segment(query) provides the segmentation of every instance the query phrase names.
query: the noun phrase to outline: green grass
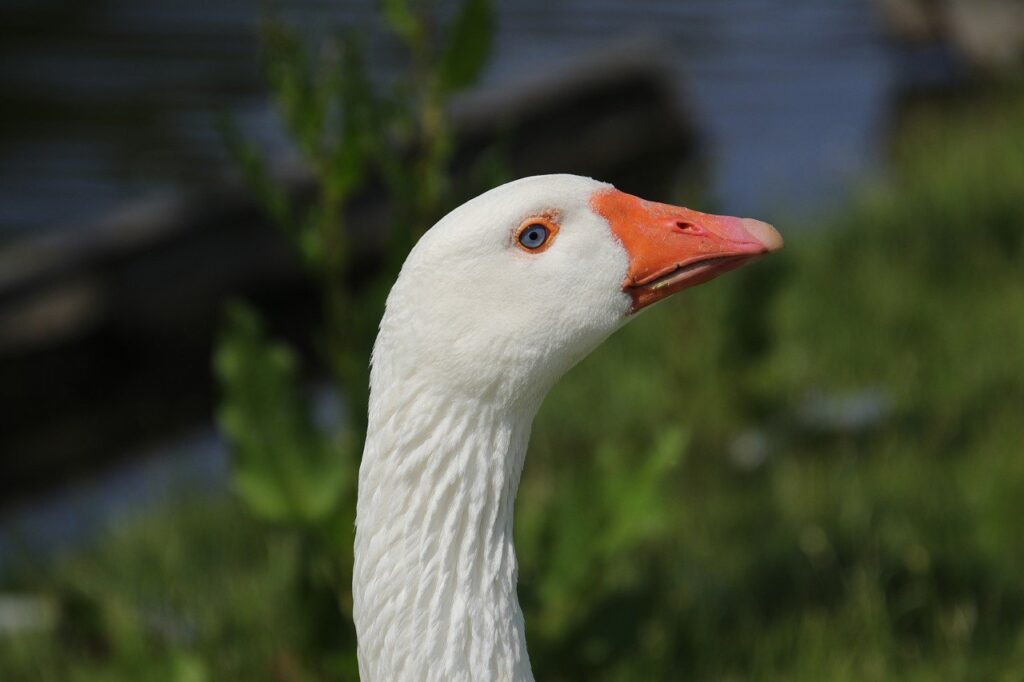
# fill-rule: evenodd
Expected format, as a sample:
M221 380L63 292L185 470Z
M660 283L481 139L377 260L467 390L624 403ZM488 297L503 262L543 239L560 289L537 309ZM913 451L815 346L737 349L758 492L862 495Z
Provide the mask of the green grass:
M538 417L524 478L517 517L522 596L533 663L539 679L1019 680L1024 670L1024 190L1024 96L1004 95L914 117L894 146L892 171L821 229L790 233L785 252L662 305L615 336L556 387ZM345 678L353 669L353 653L310 636L295 590L295 540L259 527L230 502L196 502L138 521L95 548L6 581L8 586L58 597L64 615L55 633L0 640L0 680L307 680ZM891 403L890 415L869 430L808 429L798 415L812 396L875 389ZM754 428L766 435L769 453L759 466L737 466L728 453L736 435Z

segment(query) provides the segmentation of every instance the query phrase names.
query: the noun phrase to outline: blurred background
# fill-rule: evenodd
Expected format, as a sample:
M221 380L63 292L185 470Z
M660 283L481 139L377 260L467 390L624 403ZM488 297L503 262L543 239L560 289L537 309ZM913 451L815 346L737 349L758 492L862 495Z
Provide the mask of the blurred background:
M613 337L554 389L535 425L516 514L520 591L537 679L1020 680L1024 675L1024 6L1019 0L695 0L620 2L290 0L264 4L240 0L0 0L0 638L0 680L348 680L357 678L349 589L356 472L365 423L367 360L386 293L414 240L448 210L493 185L528 174L569 171L599 178L647 198L773 221L787 239L786 251L660 306Z

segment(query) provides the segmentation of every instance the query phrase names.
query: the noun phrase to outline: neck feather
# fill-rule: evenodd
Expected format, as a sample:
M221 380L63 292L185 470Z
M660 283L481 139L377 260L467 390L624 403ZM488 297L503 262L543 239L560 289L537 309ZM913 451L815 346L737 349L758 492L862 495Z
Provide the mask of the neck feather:
M535 407L515 409L470 399L453 399L422 381L383 381L379 374L372 383L368 434L360 470L353 592L361 675L363 680L533 680L526 649L523 619L516 595L517 565L513 542L514 503Z

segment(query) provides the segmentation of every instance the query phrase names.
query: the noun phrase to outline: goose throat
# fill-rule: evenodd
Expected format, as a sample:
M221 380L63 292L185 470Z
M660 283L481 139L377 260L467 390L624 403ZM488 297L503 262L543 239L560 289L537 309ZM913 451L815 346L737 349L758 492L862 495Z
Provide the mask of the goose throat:
M371 392L371 428L360 472L358 513L354 591L355 620L359 636L361 677L366 680L481 679L480 670L493 680L532 680L526 646L523 618L516 595L517 564L513 541L514 505L534 411L508 410L474 400L455 401L433 397L423 389L403 402L403 408L391 414L375 413Z

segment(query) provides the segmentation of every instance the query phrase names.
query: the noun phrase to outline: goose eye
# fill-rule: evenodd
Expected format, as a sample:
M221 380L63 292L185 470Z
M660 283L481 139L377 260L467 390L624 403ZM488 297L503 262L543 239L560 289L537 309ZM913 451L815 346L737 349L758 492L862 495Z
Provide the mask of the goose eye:
M546 226L539 224L533 224L528 226L520 232L519 239L520 244L526 248L532 250L539 248L547 241L551 231Z

